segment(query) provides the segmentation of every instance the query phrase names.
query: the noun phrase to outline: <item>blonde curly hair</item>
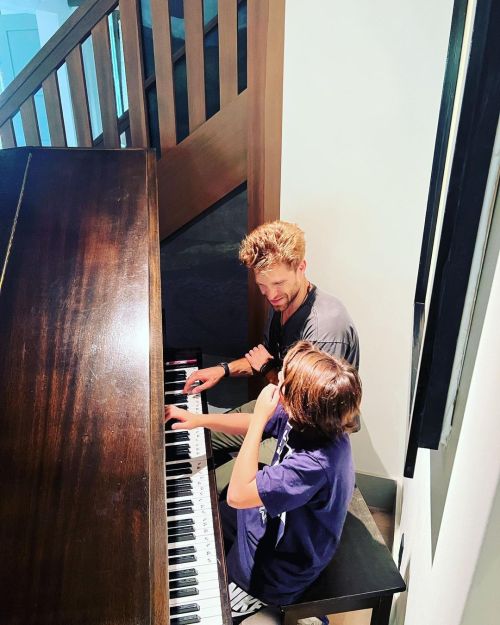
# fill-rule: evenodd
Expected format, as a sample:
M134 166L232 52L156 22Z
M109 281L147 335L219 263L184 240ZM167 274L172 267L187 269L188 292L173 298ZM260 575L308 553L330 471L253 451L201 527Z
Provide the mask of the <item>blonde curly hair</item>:
M239 257L240 261L249 269L260 271L268 269L278 264L283 263L289 265L295 270L305 256L305 239L304 232L295 224L278 220L261 225L252 231L240 244Z

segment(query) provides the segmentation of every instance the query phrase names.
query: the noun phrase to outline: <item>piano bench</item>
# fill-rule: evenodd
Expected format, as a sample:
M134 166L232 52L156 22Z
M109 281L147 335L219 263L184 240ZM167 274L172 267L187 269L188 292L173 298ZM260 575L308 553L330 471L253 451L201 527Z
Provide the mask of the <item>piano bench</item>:
M333 558L315 582L302 596L300 603L280 606L279 611L270 608L245 620L244 625L296 625L298 619L372 608L371 625L388 625L393 595L406 589L405 584L359 490L356 488L348 512L339 546Z

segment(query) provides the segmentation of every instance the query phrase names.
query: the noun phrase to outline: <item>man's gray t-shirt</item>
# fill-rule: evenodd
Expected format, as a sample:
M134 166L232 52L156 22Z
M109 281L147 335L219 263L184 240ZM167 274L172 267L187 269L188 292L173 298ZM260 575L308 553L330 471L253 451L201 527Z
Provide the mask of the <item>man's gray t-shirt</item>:
M267 322L264 334L264 344L266 348L273 356L280 367L286 353L291 346L299 340L306 340L328 353L346 360L357 368L359 367L359 342L357 333L352 320L345 307L337 298L324 292L313 286L304 302L282 327L281 322L281 313L271 309Z

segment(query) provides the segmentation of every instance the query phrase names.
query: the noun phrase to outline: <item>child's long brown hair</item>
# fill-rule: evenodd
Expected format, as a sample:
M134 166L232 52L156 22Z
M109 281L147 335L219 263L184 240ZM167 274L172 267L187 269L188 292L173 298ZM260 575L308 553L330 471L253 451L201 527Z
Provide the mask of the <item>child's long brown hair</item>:
M283 383L281 389L282 402L294 429L304 432L313 438L332 440L338 437L343 433L351 431L355 424L354 419L358 413L362 394L361 381L355 368L343 360L332 356L316 348L309 342L299 341L288 351L283 364Z

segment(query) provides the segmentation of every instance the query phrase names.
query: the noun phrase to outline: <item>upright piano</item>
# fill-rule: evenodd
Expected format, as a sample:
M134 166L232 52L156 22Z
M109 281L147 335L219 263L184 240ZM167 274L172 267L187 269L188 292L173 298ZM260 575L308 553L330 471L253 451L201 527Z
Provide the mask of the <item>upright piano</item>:
M227 625L231 622L222 541L207 432L174 433L164 425L164 400L183 405L178 381L199 363L193 354L171 354L163 362L155 158L151 151L21 148L0 151L0 612L2 625L189 625Z

